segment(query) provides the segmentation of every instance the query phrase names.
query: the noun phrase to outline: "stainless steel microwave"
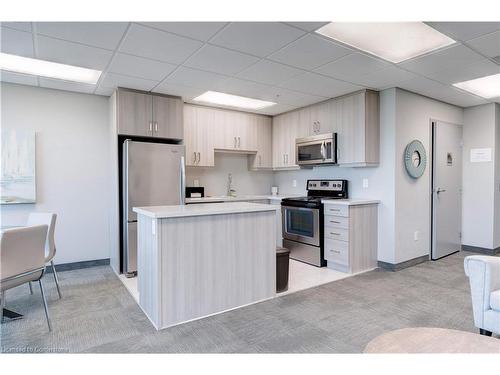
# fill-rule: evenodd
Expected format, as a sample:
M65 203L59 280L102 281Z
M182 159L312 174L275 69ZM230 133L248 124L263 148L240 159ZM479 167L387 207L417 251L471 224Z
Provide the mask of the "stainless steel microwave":
M296 139L296 164L308 166L326 164L337 164L337 133L329 133Z

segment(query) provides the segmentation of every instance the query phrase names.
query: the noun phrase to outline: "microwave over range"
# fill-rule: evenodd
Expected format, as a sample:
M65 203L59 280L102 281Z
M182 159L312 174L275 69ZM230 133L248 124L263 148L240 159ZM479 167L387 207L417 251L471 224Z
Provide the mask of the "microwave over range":
M326 164L337 164L337 133L326 133L328 134L323 134L296 139L296 163L300 166L310 166Z

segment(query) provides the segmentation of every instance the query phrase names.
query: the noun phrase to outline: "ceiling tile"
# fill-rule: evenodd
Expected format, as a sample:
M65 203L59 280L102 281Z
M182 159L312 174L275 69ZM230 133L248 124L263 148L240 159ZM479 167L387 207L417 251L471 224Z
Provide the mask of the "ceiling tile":
M398 87L426 96L440 100L445 101L450 95L452 87L447 85L442 84L428 79L424 77L418 77L411 80L406 81L399 84L398 83Z
M95 94L98 95L107 96L111 96L113 93L114 92L114 88L108 88L100 86L95 90Z
M111 50L115 50L127 27L128 23L122 22L38 22L36 25L37 34L84 44Z
M222 22L147 22L141 24L176 34L188 37L202 41L207 41L221 29L221 28L228 23Z
M430 26L443 33L455 39L455 40L466 41L495 31L500 30L500 22L425 22Z
M410 60L398 65L413 72L425 75L428 73L434 73L449 69L459 70L465 68L471 64L476 63L484 59L485 58L463 45L459 44L451 47Z
M235 78L230 78L221 82L220 82L215 85L215 90L218 91L231 94L249 97L252 98L261 99L261 95L269 88L269 86L254 82Z
M467 44L483 55L490 57L500 56L500 31L498 31L493 33L477 38L471 40L467 42Z
M34 57L33 44L33 40L32 33L20 31L3 27L2 27L0 31L0 48L1 52L6 53L18 55L26 57Z
M181 85L179 85L164 81L153 90L153 92L158 93L180 96L186 101L191 99L200 95L206 91L205 89L197 88Z
M362 87L316 74L312 73L306 73L291 79L280 85L281 86L293 90L309 94L330 98L356 91L363 88Z
M354 53L343 57L331 63L325 65L314 71L335 78L343 79L349 81L354 80L360 76L381 69L392 66L389 63L376 59L360 53Z
M232 75L237 73L252 64L258 61L258 58L249 55L210 45L206 45L188 59L184 65L188 67L196 68L222 74Z
M90 94L94 92L95 88L95 85L73 82L65 81L61 80L39 77L40 87L69 91L76 92L86 93Z
M277 52L268 57L269 59L304 69L311 70L342 57L354 51L336 44L330 41L315 35L307 34L307 35L294 42Z
M330 22L285 22L288 24L296 27L309 32L314 31L325 25Z
M305 71L268 60L261 60L238 74L239 77L257 82L268 84L278 84Z
M37 76L29 75L22 74L4 71L0 71L0 81L5 82L18 84L27 85L38 86L38 83Z
M301 107L326 100L328 98L326 97L306 94L286 89L281 87L277 87L273 86L268 88L267 90L263 92L260 98L264 100L272 101L277 103L284 104L295 107Z
M438 72L426 73L425 76L427 77L443 83L450 84L466 81L486 76L500 73L500 66L487 59L483 59L483 60L469 64L462 66L464 67L444 69Z
M450 87L450 93L447 98L447 102L456 105L463 107L475 106L476 105L486 104L488 101L484 99L474 95L469 94L453 87Z
M120 48L120 51L134 55L177 64L181 63L201 46L202 42L197 41L136 24L132 24Z
M305 32L282 23L274 22L234 22L219 33L209 43L254 55L264 57L302 36Z
M171 64L130 55L117 52L109 69L110 72L142 78L159 81L164 78L176 68L176 65Z
M106 67L112 56L112 52L110 51L98 48L42 36L37 36L37 42L38 48L37 57L45 60L88 68L102 70Z
M13 29L15 29L21 31L31 32L32 30L31 22L0 22L0 24L3 28L3 26Z
M370 88L376 89L380 90L392 87L397 87L398 83L410 80L419 77L415 74L393 66L389 66L389 67L382 69L377 70L364 75L360 75L354 82Z
M227 76L215 73L194 69L180 66L174 73L167 77L166 82L177 85L195 87L199 88L203 88L207 90L214 88L216 83L220 82L227 79Z
M149 91L159 82L145 79L112 73L106 73L101 82L100 81L100 86L107 88L113 88L122 87L140 90Z

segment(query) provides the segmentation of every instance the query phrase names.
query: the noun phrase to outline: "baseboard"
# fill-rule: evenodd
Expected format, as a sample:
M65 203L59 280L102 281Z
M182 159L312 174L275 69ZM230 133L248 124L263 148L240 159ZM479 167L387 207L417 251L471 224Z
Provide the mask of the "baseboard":
M425 255L419 257L402 262L396 264L380 261L378 261L378 267L386 270L393 271L398 271L406 268L411 267L429 260L429 255Z
M109 258L105 259L102 259L76 262L60 264L56 264L55 267L57 272L60 272L72 270L81 269L99 266L108 265L110 264L110 259ZM46 273L52 273L52 266L46 266Z
M466 245L462 245L462 250L464 251L482 254L486 255L490 255L494 256L495 255L500 254L500 247L493 249L486 248L473 246Z

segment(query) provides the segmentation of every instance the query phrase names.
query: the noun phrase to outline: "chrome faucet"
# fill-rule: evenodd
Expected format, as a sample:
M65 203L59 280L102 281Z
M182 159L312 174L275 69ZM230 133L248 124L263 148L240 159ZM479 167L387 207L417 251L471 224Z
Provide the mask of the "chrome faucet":
M236 197L236 190L233 188L232 183L232 175L230 172L228 175L228 180L227 195L230 197Z

